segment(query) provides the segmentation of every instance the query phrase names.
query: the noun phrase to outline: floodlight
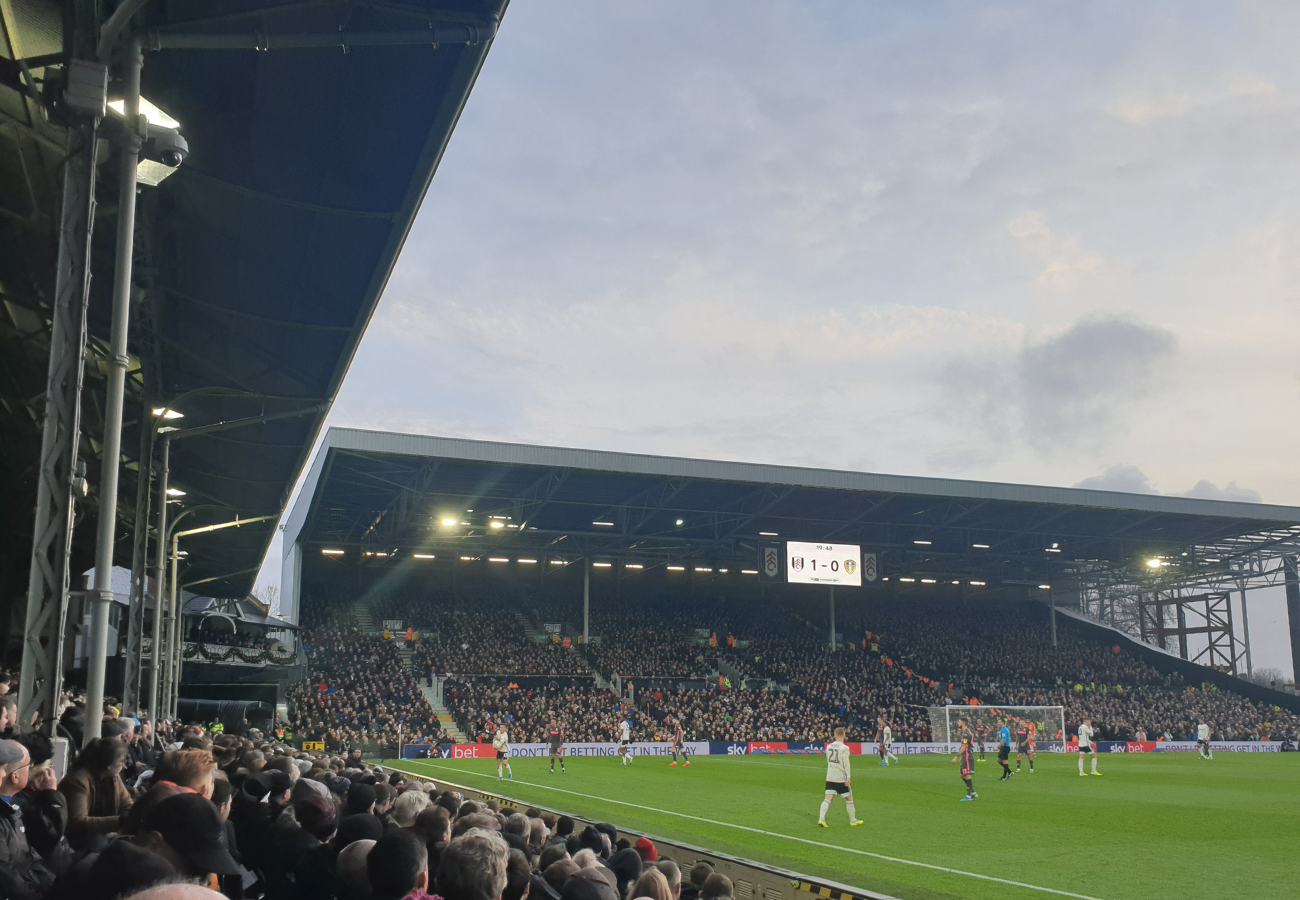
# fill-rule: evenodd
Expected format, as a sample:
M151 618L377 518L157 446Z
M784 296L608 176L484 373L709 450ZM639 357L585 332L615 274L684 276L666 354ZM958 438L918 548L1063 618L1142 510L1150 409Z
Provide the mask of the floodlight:
M452 527L456 526L457 522L454 518L445 518L441 520L441 525L444 527Z
M1147 566L1153 568L1160 568L1163 564L1161 560L1157 558L1147 559Z
M968 583L972 586L986 586L986 582L977 580L973 580Z
M510 559L506 558L489 558L489 563L508 563Z
M780 535L774 532L760 531L758 535L762 536L775 537Z
M900 577L899 580L900 582L909 583L914 583L916 579L908 577Z
M1050 590L1052 585L1048 584L1039 584L1037 588L1044 590Z
M414 553L412 557L416 559L427 560L431 560L435 558L435 554Z
M643 569L643 564L625 563L625 569L634 569L638 570Z
M612 567L612 563L608 562L595 562L591 565L596 568L608 568Z
M323 549L320 551L323 555L332 556L340 556L344 554L344 550L340 549Z
M491 528L500 529L504 527L504 523L494 520L489 523Z
M757 575L759 570L748 569L742 569L740 574L747 575Z
M609 527L614 527L614 522L603 521L597 520L592 522L592 526Z
M976 549L990 549L990 545L986 544L976 543L971 546Z
M176 410L165 407L152 408L152 415L155 417L171 420L183 418L184 414Z
M933 543L928 540L913 540L914 545L923 546L929 546Z
M684 520L679 518L675 521L676 526L681 526L684 524Z
M666 570L671 571L680 572L685 571L685 566L679 566L669 565Z
M929 578L922 578L920 583L927 584L935 584L937 580Z
M706 567L695 567L694 570L695 572L704 573L710 573L713 571L712 568Z
M177 130L181 127L179 122L155 104L142 96L139 99L139 113L144 115L149 125L173 130ZM121 115L125 116L125 99L116 99L108 102L108 107Z
M179 497L186 496L186 492L178 488L168 487L166 491L167 496L172 497Z
M536 564L537 560L529 558L520 558L516 561L521 564Z

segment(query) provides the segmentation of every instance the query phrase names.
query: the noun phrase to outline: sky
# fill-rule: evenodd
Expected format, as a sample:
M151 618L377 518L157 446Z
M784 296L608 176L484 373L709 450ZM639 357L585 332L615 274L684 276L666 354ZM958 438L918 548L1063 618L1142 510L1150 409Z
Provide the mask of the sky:
M1300 364L1286 337L1300 325L1300 58L1294 52L1300 6L1282 3L942 3L594 2L521 0L511 6L328 421L331 425L663 454L1300 504L1300 469L1293 465ZM1275 591L1251 598L1255 663L1290 670L1283 603Z

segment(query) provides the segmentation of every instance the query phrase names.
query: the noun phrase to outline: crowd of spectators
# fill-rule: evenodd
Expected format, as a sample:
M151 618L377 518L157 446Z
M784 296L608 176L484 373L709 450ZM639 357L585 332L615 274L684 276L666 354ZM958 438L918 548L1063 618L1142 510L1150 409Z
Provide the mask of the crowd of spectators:
M590 680L560 684L555 682L537 687L520 687L507 678L452 678L443 684L443 702L451 712L459 728L473 740L489 742L496 727L505 724L513 742L544 742L547 729L553 724L559 728L567 740L577 742L612 741L617 735L619 722L630 715L637 740L642 739L640 717L637 712L606 689L597 688Z
M320 627L302 635L309 667L309 677L288 689L289 722L294 735L302 739L323 741L330 749L360 744L397 745L400 730L403 743L432 742L443 739L435 714L398 654L397 643L357 632Z

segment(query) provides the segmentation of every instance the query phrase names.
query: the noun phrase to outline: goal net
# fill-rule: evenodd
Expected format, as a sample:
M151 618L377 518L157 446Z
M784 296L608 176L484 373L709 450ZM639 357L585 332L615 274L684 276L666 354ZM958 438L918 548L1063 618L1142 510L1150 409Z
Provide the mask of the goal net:
M1047 749L1047 743L1062 740L1065 726L1063 706L1015 706L953 705L928 707L932 737L935 742L954 744L960 740L959 718L966 717L978 740L984 740L987 749L995 749L1001 725L1007 724L1011 732L1013 746L1017 745L1017 732L1020 726L1028 724L1033 726L1034 739L1040 749Z

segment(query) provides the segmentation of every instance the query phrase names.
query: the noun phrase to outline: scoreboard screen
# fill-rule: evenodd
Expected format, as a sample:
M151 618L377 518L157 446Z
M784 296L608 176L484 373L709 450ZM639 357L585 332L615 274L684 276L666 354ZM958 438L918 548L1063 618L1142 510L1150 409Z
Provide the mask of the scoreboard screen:
M788 583L857 586L862 586L862 555L860 545L817 543L787 542L785 546L785 566Z

